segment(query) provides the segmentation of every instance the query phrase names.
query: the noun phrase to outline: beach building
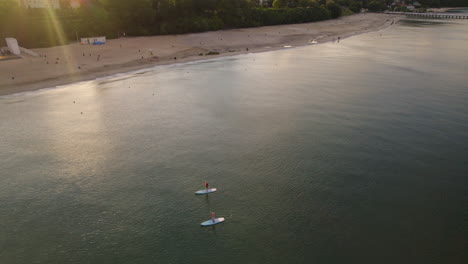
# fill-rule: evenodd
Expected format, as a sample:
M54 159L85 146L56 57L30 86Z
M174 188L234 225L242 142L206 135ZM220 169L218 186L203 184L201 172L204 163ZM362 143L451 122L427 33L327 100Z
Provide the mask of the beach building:
M414 3L413 1L413 5L416 9L417 8L421 7L421 4L419 2L415 1Z

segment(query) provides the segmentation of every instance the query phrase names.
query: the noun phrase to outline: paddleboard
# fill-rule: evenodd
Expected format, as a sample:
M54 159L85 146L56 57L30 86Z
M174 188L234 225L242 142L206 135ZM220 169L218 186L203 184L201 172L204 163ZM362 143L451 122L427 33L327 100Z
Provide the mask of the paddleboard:
M201 223L201 226L208 226L215 225L219 223L224 222L225 218L221 217L217 218L212 219L214 220L208 220Z
M216 188L209 188L211 189L204 190L200 190L194 193L199 195L202 194L206 194L214 192L218 191L217 190Z

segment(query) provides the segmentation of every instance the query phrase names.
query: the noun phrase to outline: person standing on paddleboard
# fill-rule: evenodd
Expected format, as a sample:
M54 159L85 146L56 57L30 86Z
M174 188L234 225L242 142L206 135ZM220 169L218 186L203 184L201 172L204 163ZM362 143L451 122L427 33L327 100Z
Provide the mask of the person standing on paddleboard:
M206 181L204 184L206 190L208 190L209 183Z
M215 221L215 214L216 213L212 212L210 214L213 224Z

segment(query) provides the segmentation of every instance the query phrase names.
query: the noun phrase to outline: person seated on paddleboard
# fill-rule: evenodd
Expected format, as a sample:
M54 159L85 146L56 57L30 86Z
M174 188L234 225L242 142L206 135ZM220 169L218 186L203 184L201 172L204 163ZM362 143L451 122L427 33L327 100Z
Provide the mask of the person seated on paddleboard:
M207 182L205 182L204 185L206 189L207 191L208 189L209 183Z
M215 221L215 213L213 212L210 213L212 220L213 224Z

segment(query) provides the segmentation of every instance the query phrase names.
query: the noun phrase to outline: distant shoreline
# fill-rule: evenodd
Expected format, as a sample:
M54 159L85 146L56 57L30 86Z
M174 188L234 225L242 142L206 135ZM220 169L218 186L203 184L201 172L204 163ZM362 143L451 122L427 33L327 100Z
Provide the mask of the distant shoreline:
M362 13L319 22L226 30L208 32L193 34L125 38L110 40L104 45L97 46L74 44L32 50L46 57L26 57L21 59L5 61L0 61L0 96L58 86L128 72L160 65L202 60L248 53L261 52L282 49L286 46L296 47L331 41L386 28L399 20L401 16L371 13ZM202 55L210 52L219 52L219 55Z

